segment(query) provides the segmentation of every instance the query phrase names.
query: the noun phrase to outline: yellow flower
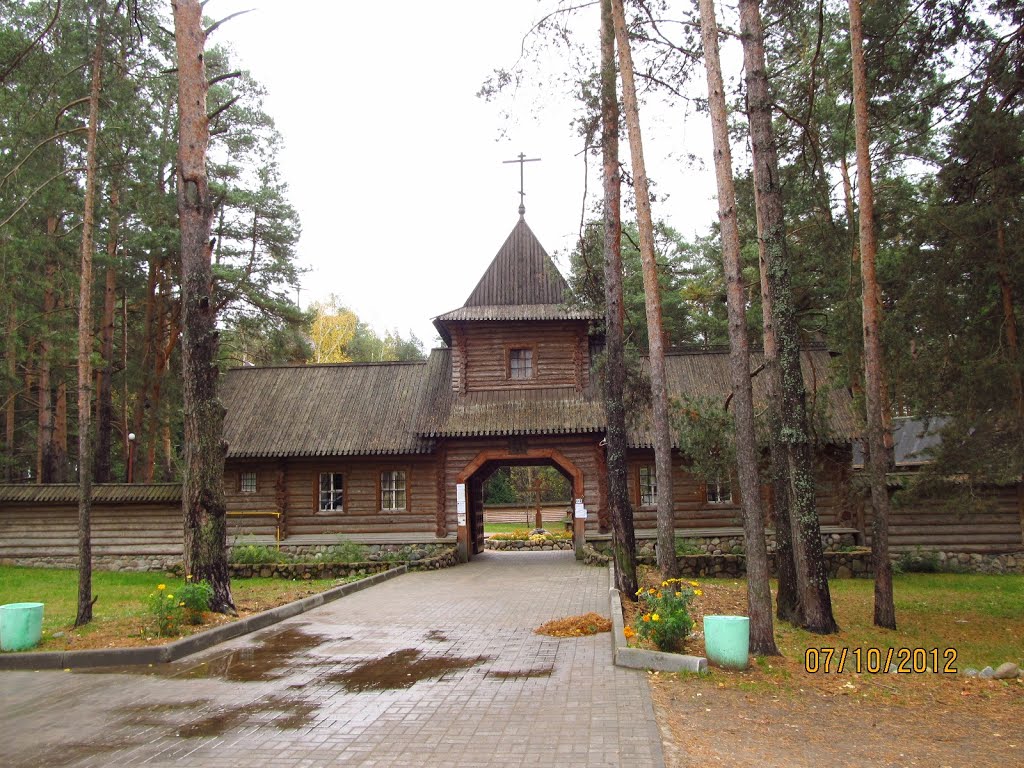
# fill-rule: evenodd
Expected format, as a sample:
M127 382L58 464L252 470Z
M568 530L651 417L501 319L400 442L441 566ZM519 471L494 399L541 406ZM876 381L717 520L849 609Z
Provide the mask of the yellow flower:
M701 590L700 589L696 589L695 588L694 593L696 596L700 596L703 594Z
M656 593L656 590L653 588L649 588L648 590L648 594L652 595Z
M638 596L642 594L644 592L644 588L642 587L640 587L636 592L635 594Z
M192 579L192 575L191 574L187 574L186 577L186 581L190 581Z
M642 621L647 622L651 621L651 614L644 614L642 617Z
M157 587L158 590L164 590L166 589L166 585L164 584L158 584Z
M662 587L667 587L669 584L669 582L667 581L663 581L661 584Z
M185 603L183 602L179 602L179 607L184 607L185 605Z
M692 587L698 587L699 585L699 583L695 581L690 581L689 584Z
M168 600L173 600L174 596L171 594L170 593L167 597Z
M660 615L656 613L655 613L651 615L651 620L655 622L661 621L660 620Z
M682 592L680 591L676 591L673 595L677 598L681 598L682 596Z

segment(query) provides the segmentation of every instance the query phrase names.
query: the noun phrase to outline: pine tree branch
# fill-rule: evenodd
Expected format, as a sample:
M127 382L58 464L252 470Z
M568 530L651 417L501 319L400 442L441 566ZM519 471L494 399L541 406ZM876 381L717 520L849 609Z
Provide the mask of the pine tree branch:
M22 61L35 47L53 28L58 20L62 5L62 0L57 0L56 7L52 18L47 26L27 47L17 54L10 64L0 74L0 84L4 83L9 75L20 65Z
M40 185L30 192L22 202L7 218L0 222L0 228L6 226L29 203L34 196L52 182L70 172L81 172L87 169L83 166L75 166L77 167L68 168L52 176Z
M25 164L36 151L44 146L48 143L59 139L71 134L87 130L86 126L81 126L55 134L39 142L0 180L0 188Z
M216 22L204 30L204 36L207 38L218 28L225 23L235 18L252 12L255 9L248 9L233 13L222 19Z

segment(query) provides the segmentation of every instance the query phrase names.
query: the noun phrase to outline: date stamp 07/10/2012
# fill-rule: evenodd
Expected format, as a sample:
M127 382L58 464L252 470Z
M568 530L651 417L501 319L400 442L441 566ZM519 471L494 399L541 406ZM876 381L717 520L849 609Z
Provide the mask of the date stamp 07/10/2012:
M829 647L815 648L806 649L804 660L804 668L807 673L841 673L846 672L875 674L888 672L903 673L925 673L956 674L957 649L951 648L885 648L873 647L861 648Z

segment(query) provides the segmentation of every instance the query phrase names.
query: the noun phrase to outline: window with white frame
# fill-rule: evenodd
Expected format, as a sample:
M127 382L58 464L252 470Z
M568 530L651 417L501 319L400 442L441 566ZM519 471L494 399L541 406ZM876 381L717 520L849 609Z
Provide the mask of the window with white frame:
M319 480L319 511L342 511L344 499L343 487L344 483L342 473L320 473Z
M654 465L642 465L639 470L639 478L640 506L655 506L657 503L657 479Z
M241 472L240 475L239 489L241 493L256 493L257 489L257 472Z
M381 509L391 511L406 509L406 472L399 470L381 472Z
M513 348L509 350L508 367L508 375L510 379L528 379L533 378L533 350L529 348Z
M706 498L708 503L713 504L731 504L733 500L732 495L731 484L729 480L718 477L713 480L709 480L706 484Z

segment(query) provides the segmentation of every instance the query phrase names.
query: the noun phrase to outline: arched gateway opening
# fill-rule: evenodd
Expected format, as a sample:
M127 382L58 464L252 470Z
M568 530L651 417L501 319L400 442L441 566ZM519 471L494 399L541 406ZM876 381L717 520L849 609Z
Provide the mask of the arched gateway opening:
M509 451L493 450L480 452L456 477L457 488L458 542L460 558L467 561L484 550L484 481L499 468L505 466L551 466L560 472L569 482L574 499L583 499L584 487L584 474L569 458L556 449L537 448L515 453Z

